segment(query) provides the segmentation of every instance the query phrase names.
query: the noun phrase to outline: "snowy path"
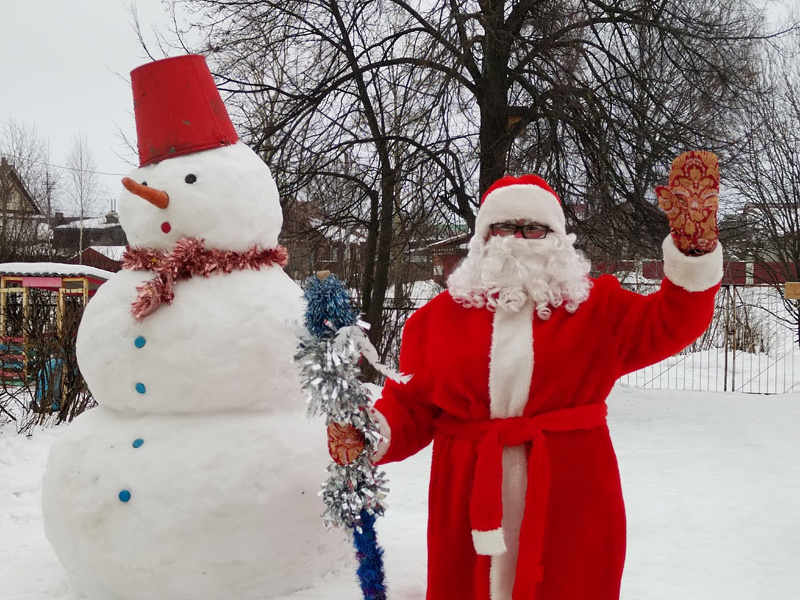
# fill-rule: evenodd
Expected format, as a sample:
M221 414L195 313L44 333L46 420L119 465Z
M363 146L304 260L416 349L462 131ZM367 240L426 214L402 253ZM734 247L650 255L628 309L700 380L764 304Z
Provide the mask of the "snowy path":
M645 391L617 387L610 398L610 423L621 466L629 523L628 557L623 583L622 600L793 600L800 597L800 438L800 394L769 396L699 392ZM9 427L0 428L0 600L84 600L69 589L61 569L43 535L39 505L42 474L47 453L59 431L38 431L32 439L16 436ZM424 598L426 489L430 454L428 449L404 463L387 467L392 487L389 512L380 524L380 539L386 551L391 600L418 600ZM330 576L314 588L295 593L278 600L359 600L354 573L347 570Z

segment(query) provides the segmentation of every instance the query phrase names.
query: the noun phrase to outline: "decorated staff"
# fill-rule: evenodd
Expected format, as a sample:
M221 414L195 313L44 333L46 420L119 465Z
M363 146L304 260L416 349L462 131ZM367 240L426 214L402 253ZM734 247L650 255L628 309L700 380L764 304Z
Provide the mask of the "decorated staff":
M362 355L382 373L397 377L393 372L378 364L377 353L365 335L366 323L361 322L350 304L347 292L342 282L325 270L305 283L306 326L311 336L304 339L295 358L301 366L304 387L309 395L309 415L325 415L329 436L329 451L334 462L328 467L329 477L320 493L327 507L323 517L327 526L343 526L352 531L354 544L359 562L358 575L364 598L368 600L382 600L386 598L383 564L383 551L378 544L374 529L375 518L385 512L384 498L387 491L385 473L376 469L371 461L381 437L371 409L370 400L365 388L358 378L359 370L357 364Z

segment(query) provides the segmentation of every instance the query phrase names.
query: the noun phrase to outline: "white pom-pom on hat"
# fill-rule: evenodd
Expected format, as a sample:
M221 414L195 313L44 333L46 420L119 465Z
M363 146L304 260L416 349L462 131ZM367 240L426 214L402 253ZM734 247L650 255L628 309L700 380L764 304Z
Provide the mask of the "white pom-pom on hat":
M519 219L527 219L549 227L554 232L565 234L565 218L559 197L541 177L529 174L520 177L506 176L493 183L483 196L481 206L476 217L475 236L482 238L486 237L492 224L502 222L513 222Z

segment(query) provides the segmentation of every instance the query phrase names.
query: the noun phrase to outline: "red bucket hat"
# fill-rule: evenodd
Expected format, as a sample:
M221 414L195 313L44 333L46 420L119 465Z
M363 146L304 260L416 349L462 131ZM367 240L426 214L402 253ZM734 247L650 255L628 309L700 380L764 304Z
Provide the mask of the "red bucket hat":
M234 144L239 140L203 55L187 55L152 62L136 68L131 73L140 166L145 166L165 159Z

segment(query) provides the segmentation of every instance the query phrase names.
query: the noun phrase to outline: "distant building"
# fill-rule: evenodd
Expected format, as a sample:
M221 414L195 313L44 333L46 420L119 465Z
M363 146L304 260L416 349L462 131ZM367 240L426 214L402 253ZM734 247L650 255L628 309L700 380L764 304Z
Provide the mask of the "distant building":
M22 180L13 164L4 157L0 157L0 261L35 260L49 255L51 236L46 216L39 205Z
M468 232L439 241L429 245L428 249L432 254L432 270L433 280L440 285L445 286L446 280L463 258L467 256L468 250L467 245L473 234Z
M329 270L351 288L358 288L363 275L366 255L366 232L358 224L349 228L325 223L312 203L298 202L284 209L284 220L280 241L289 251L289 262L285 270L295 281L301 281L321 270Z
M119 215L113 209L103 217L96 217L84 219L65 217L60 213L56 213L53 224L53 247L57 253L62 255L67 254L73 256L79 253L80 247L81 227L83 231L83 250L95 246L112 246L123 247L127 245L127 240L124 232L119 222Z
M792 281L800 281L800 265L766 261L724 261L722 285L777 285ZM627 287L634 289L639 285L653 285L661 281L664 276L663 260L622 260L620 261L592 261L591 276L598 276L602 274L613 274ZM433 278L436 283L445 287L447 279L467 254L467 246L472 234L466 233L461 235L439 241L428 246L433 254Z
M81 254L77 254L66 261L69 264L84 265L115 273L122 269L122 257L126 249L126 246L98 246L86 247Z
M41 215L42 212L18 174L13 164L9 163L5 157L0 157L0 200L3 213L25 215Z

